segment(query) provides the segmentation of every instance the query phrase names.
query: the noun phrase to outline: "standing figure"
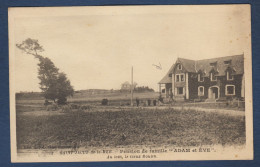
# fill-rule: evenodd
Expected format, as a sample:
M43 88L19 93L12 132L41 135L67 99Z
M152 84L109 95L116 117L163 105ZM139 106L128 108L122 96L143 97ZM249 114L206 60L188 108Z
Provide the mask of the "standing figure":
M163 104L163 99L160 93L158 100L159 101L159 105L162 104Z
M171 90L170 93L170 102L173 102L173 94Z
M153 105L156 106L156 102L157 102L155 98L153 101Z
M139 100L140 99L136 98L136 102L137 108L139 105Z
M151 102L151 100L149 99L146 101L148 102L148 106L150 106Z

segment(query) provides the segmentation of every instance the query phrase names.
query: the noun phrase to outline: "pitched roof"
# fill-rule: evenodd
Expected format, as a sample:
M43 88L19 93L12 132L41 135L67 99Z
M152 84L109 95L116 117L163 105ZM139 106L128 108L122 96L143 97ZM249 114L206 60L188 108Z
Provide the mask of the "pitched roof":
M218 76L222 76L226 74L225 71L228 69L226 68L230 68L234 70L234 74L243 74L244 72L244 55L242 54L243 55L238 55L222 57L209 59L197 60L192 60L180 58L177 59L176 63L172 65L169 71L168 72L162 79L159 83L159 84L172 83L172 78L170 77L169 76L170 73L173 73L173 70L175 66L175 64L179 63L181 63L184 68L187 72L197 73L199 71L203 71L205 75L203 76L209 76L210 71L213 69L218 72L217 75ZM214 67L213 67L209 64L214 63L217 65ZM227 62L226 61L231 63L228 65L227 65L223 62Z
M195 61L193 60L186 59L182 58L178 58L176 62L180 63L180 65L181 63L183 67L189 72L196 72L195 67Z
M209 76L209 72L215 67L211 67L210 64L216 62L215 70L219 72L217 74L218 76L222 76L226 75L225 71L226 71L228 67L234 69L236 75L237 74L243 74L244 72L244 55L243 54L241 55L228 56L224 57L210 59L198 60L196 62L196 71L200 70L205 72L205 76ZM227 66L224 62L226 61L230 61L230 64L228 65Z
M168 74L171 74L174 68L175 64L173 64L165 76L160 80L159 84L173 83L172 82L172 78L168 76L170 75Z

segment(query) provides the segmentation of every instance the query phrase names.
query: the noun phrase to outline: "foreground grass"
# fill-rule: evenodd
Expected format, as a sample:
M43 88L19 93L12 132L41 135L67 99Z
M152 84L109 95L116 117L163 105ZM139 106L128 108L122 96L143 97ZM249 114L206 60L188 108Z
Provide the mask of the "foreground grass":
M160 146L164 145L187 146L214 145L212 144L231 145L238 145L245 144L245 120L243 116L232 116L214 113L210 113L195 111L178 111L171 109L160 110L136 109L131 109L113 112L71 112L60 115L49 115L35 116L28 114L17 114L17 143L18 149L29 148L37 149L41 148L88 147L98 147L103 146L110 147L132 145L141 145ZM19 107L16 111L19 112Z

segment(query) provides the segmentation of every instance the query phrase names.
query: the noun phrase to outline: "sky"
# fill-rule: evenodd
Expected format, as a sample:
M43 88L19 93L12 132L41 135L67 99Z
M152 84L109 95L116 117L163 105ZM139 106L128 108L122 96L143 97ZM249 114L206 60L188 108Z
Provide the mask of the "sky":
M49 57L60 70L62 72L66 73L72 84L75 90L94 89L119 89L123 82L131 80L131 68L133 65L134 73L134 81L140 86L148 86L158 91L158 83L163 77L178 57L196 60L201 59L227 56L241 54L251 54L250 6L246 5L223 5L193 6L125 6L103 7L65 7L31 8L13 8L9 9L9 34L11 81L15 83L15 91L40 91L37 76L37 59L30 55L27 55L14 46L19 43L28 38L37 39L43 47L45 51L40 54L43 56ZM157 65L161 64L162 70L158 69L152 64Z

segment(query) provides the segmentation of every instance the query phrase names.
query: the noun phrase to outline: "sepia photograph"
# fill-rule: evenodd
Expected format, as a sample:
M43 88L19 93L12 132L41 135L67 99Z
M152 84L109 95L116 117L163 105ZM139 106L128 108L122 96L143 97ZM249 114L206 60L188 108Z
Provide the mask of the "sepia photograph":
M101 161L159 161L192 160L253 160L252 63L250 5L165 5L137 6L34 7L12 7L8 9L10 98L11 162L78 162Z

